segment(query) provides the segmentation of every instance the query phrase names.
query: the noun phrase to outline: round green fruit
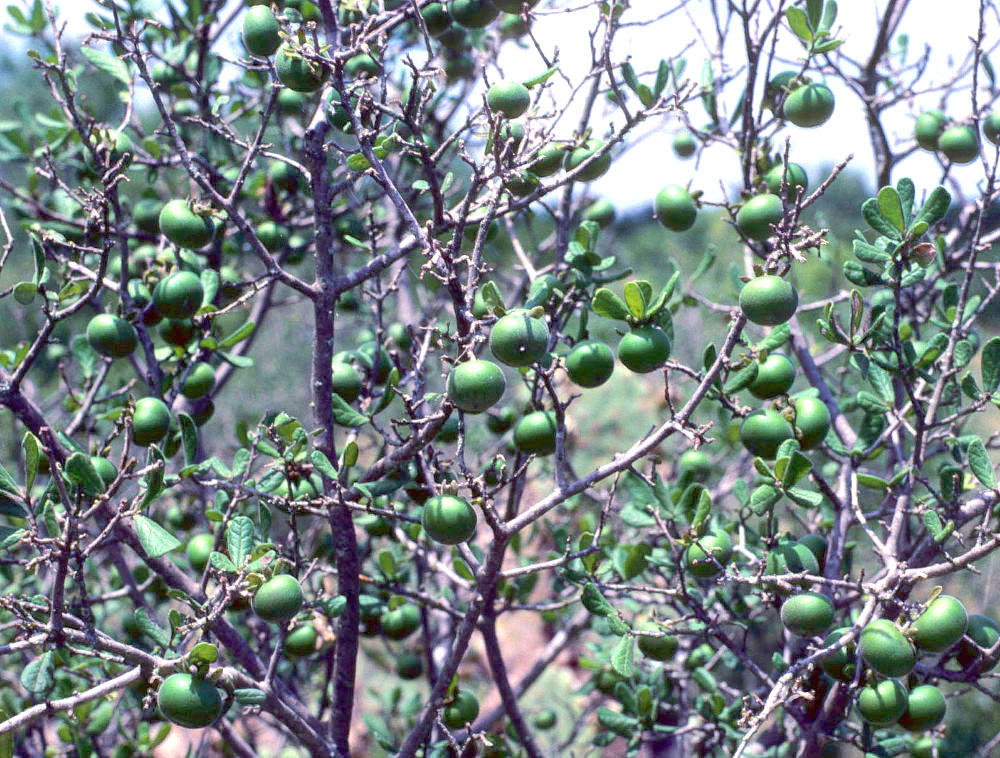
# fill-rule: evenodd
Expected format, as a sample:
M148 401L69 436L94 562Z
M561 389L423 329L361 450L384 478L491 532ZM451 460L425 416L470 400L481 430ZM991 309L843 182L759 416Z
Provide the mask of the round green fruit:
M301 176L299 171L293 166L283 161L275 161L270 164L267 172L267 176L273 186L289 193L295 193L298 187Z
M731 560L733 552L731 539L726 532L719 530L713 530L689 546L685 554L685 564L688 572L699 578L711 578L721 571L716 562L724 568Z
M411 651L404 651L397 657L395 665L396 674L401 678L405 680L412 680L421 676L423 672L423 662L420 655Z
M638 634L638 647L645 657L657 661L668 661L672 659L677 651L679 644L678 636L667 634L668 635L651 636L643 634ZM655 625L650 625L649 630L655 632L662 631Z
M822 567L824 563L828 548L828 542L822 535L816 534L807 534L798 539L798 544L804 547L810 551L816 559L818 566Z
M784 102L783 111L784 118L800 127L810 128L818 126L824 123L829 119L833 112L835 104L833 93L826 85L818 83L811 83L793 89L788 95Z
M593 156L597 155L604 147L604 141L591 139L587 141L584 145L567 152L564 161L564 166L567 171L573 171ZM609 153L605 153L590 164L575 178L581 181L587 182L595 180L606 173L609 169L611 164L611 157Z
M369 374L374 369L376 384L383 384L388 378L394 366L391 357L384 346L378 347L378 356L376 361L376 343L373 339L360 344L356 351L357 358Z
M798 305L798 293L790 283L780 277L772 275L765 275L749 280L739 294L739 304L746 318L757 325L774 326L785 323L794 315Z
M256 233L257 237L263 245L269 252L274 253L282 251L288 246L289 240L289 235L287 229L271 221L266 221L259 224L256 229Z
M159 214L159 229L166 238L180 247L191 249L201 249L211 242L215 234L215 223L209 216L195 213L185 200L174 199L164 205Z
M192 321L181 319L164 319L159 328L160 335L165 342L171 345L181 346L185 346L192 340L199 330Z
M926 150L933 151L937 150L939 137L944 130L946 122L946 117L941 111L936 109L920 114L916 120L914 130L914 135L919 146Z
M969 623L969 618L963 603L953 596L941 595L934 599L923 613L915 619L911 627L914 632L914 641L921 650L938 653L947 651L960 641L965 634Z
M863 659L874 670L887 677L903 677L912 670L916 662L916 652L911 642L899 630L891 620L879 619L868 624L860 633L860 648Z
M190 565L198 574L202 573L208 564L210 555L214 548L215 539L213 535L209 534L199 534L191 537L187 545L185 553Z
M925 684L913 688L908 695L906 709L898 720L901 727L912 732L924 731L934 728L943 720L947 710L947 704L944 696L937 687Z
M599 199L587 207L584 211L582 215L583 220L596 222L600 228L604 229L611 225L615 222L617 214L614 205L609 201L605 199Z
M203 728L211 725L220 717L222 708L222 698L214 685L203 679L196 678L187 673L176 673L167 677L160 686L157 695L157 703L162 716L172 722L186 728Z
M938 148L950 162L958 164L967 164L972 162L979 156L979 149L978 140L975 132L970 126L956 125L943 130L938 140Z
M186 319L195 315L202 304L204 296L204 290L199 277L190 271L178 271L168 275L157 283L153 293L153 303L159 313L168 318L175 319Z
M736 214L736 225L740 232L749 239L757 241L764 241L773 234L772 227L780 222L784 214L781 198L774 194L764 193L753 197L747 200Z
M404 604L395 609L382 614L380 624L384 635L393 640L402 640L409 636L420 627L420 616L419 609L411 604Z
M942 748L940 742L936 739L932 737L924 737L914 742L910 750L910 754L911 758L944 758L944 753L939 752Z
M199 362L192 369L185 380L181 388L181 394L188 399L197 399L206 396L211 392L215 385L215 373L213 367L209 364L205 362Z
M517 415L513 408L509 407L503 407L487 415L486 420L487 427L490 432L496 435L501 435L513 427L517 419Z
M614 356L610 348L605 344L597 340L586 340L576 344L566 357L566 367L570 380L581 387L592 388L601 386L612 376L614 369Z
M692 134L687 131L682 131L675 134L672 141L672 148L675 154L681 158L686 158L692 156L696 151L697 147L697 143Z
M825 403L820 399L808 396L797 399L795 403L796 414L795 426L801 434L799 441L803 450L810 450L821 444L826 437L831 425L831 416Z
M268 622L279 624L288 621L298 613L304 602L304 595L300 584L295 578L287 574L278 574L262 584L253 595L252 605L254 612L262 619Z
M169 409L162 400L152 397L138 399L135 405L133 420L133 435L135 443L141 446L146 447L162 440L169 430L171 417Z
M326 68L313 61L304 59L298 51L292 52L287 45L282 45L276 52L274 63L278 77L282 84L290 89L300 92L313 92L321 88L327 76Z
M125 320L113 315L105 313L94 316L90 321L86 329L87 341L94 350L102 355L114 358L121 358L130 355L134 350L137 344L137 334L133 326Z
M421 9L421 16L428 33L432 36L437 36L448 30L452 23L452 19L442 3L438 2L433 2Z
M105 457L97 456L91 456L90 461L106 489L113 483L117 477L117 470L113 463Z
M475 535L477 523L477 514L469 503L463 499L450 495L438 495L428 499L424 504L421 516L421 522L429 537L437 542L448 545L456 545L466 542Z
M826 632L832 624L834 611L831 601L824 595L814 592L803 592L790 597L783 603L780 614L783 625L791 633L801 637L812 637Z
M150 198L145 198L138 201L133 208L133 220L138 228L142 231L151 235L155 235L159 233L159 215L162 209L162 204L157 200Z
M985 137L992 143L996 145L1000 143L1000 112L990 112L982 121L982 130Z
M678 466L680 471L690 473L693 479L700 482L705 482L714 471L714 467L708 455L701 450L688 450L682 453L678 461Z
M557 722L557 715L554 710L547 708L535 714L532 718L532 723L535 728L541 731L547 731L553 728Z
M399 322L393 322L388 328L387 333L400 350L408 351L412 344L412 339L408 330L405 325Z
M687 189L678 185L668 185L659 191L654 201L654 209L656 217L663 226L674 231L684 231L692 227L697 217L697 208L693 199Z
M499 10L491 0L451 0L448 7L448 11L453 20L463 27L474 29L482 28L490 24L499 14Z
M498 112L508 119L514 119L526 112L530 104L530 93L524 85L515 81L507 81L491 86L487 93L487 103L490 109Z
M791 360L781 353L770 353L765 360L758 365L758 375L748 388L751 394L760 399L769 399L785 394L791 388L797 372Z
M785 180L787 189L786 193L789 198L795 198L800 187L805 191L808 187L808 178L804 169L798 163L788 163L786 174L785 165L779 164L773 167L765 174L764 179L769 193L779 196L783 179Z
M540 149L534 161L530 164L529 168L532 173L539 177L548 177L558 172L563 165L565 160L567 148L563 145L556 143L549 143Z
M867 686L861 689L857 697L857 708L862 718L869 723L878 726L886 726L895 723L906 710L908 693L906 687L895 679L888 679L875 686Z
M243 31L244 44L251 54L262 57L268 57L275 53L281 44L280 27L271 9L266 5L251 7L244 18Z
M663 330L656 326L641 326L633 329L621 338L618 348L618 358L630 371L637 373L649 373L662 367L670 355L672 346L669 338Z
M455 693L453 701L442 710L442 720L449 729L460 729L475 721L479 713L479 702L473 694L464 690L459 690Z
M306 623L297 626L288 633L285 640L284 651L291 656L302 657L313 654L316 650L316 644L318 637L317 631L312 623Z
M446 419L436 435L436 439L441 442L453 442L457 440L459 431L459 420L457 414L453 414Z
M379 63L370 55L362 53L349 58L344 65L344 74L350 78L358 78L364 76L373 77L378 75L379 71Z
M334 361L332 365L332 389L334 394L338 395L345 401L350 403L357 399L363 387L362 378L352 365L344 362Z
M506 389L506 382L502 371L496 364L489 361L475 359L458 364L451 372L447 381L447 393L450 400L461 410L468 413L482 413L500 401Z
M772 409L759 409L750 413L743 421L739 430L740 441L751 454L769 460L774 458L781 444L794 436L792 428L785 418L777 411Z
M525 312L511 312L500 318L494 325L490 334L490 347L493 354L500 362L513 367L529 366L544 356L548 349L549 331L546 322L542 319L534 319Z
M514 429L513 440L515 448L521 453L538 455L543 456L552 454L556 449L556 434L557 426L555 413L551 411L534 411L524 416L517 424Z
M851 642L838 648L838 649L820 662L821 667L826 674L840 681L852 681L855 673L856 651L855 643ZM833 630L823 641L822 647L826 648L835 644L851 630L846 627Z
M971 614L968 619L968 627L966 633L971 642L964 639L960 642L956 655L957 662L964 668L971 667L979 657L980 649L989 650L1000 638L1000 627L989 617L979 614ZM985 659L984 673L990 671L997 666L998 657Z

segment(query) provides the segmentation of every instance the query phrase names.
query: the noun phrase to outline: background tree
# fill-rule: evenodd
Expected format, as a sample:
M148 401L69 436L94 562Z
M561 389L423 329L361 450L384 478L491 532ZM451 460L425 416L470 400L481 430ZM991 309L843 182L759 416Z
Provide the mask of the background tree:
M855 59L833 1L657 4L548 0L287 0L283 3L95 1L76 40L54 7L37 0L9 6L6 39L31 65L4 74L9 111L0 122L2 211L0 397L7 440L0 476L3 677L0 755L142 755L154 752L251 755L617 755L683 756L990 755L1000 742L996 709L1000 630L990 606L997 509L995 406L1000 406L1000 338L991 336L999 283L994 205L1000 129L992 64L1000 14L982 0L965 48L940 67L901 32L910 2L879 2L873 49ZM698 160L629 214L589 186L667 130L676 156ZM865 121L873 165L839 154L834 111ZM656 36L663 60L645 70L620 38L636 28ZM800 146L811 129L828 139L824 170ZM590 57L581 71L564 56L584 44ZM937 160L932 178L909 171L929 154ZM703 167L724 152L730 168L716 176ZM536 32L555 18L558 39Z

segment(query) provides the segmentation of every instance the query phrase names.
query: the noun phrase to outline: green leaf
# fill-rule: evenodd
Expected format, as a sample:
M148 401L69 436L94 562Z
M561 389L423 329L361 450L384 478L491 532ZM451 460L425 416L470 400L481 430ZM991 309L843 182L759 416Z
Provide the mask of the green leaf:
M896 189L901 205L903 219L908 222L912 216L915 193L915 186L912 180L907 177L903 177L897 182Z
M350 405L337 394L333 394L331 398L333 407L333 417L336 424L350 428L357 428L369 422L369 418L353 409Z
M623 579L627 581L634 578L643 572L647 566L647 561L652 549L650 543L640 543L632 545L621 545L613 552L613 562L616 570Z
M481 287L481 292L482 298L491 312L498 308L505 309L503 299L498 287L493 281L488 281Z
M880 189L877 196L878 208L882 216L890 222L900 234L904 234L906 227L901 200L896 190L893 187L887 186Z
M936 539L943 529L942 523L940 518L936 512L932 510L928 510L923 515L923 520L925 527L932 538Z
M782 494L779 489L769 484L762 484L757 487L751 492L750 499L750 505L754 513L759 516L763 515L769 511L775 504L781 500Z
M707 489L703 489L700 494L692 521L692 531L696 537L700 537L704 535L705 531L711 511L712 501L710 493Z
M624 321L628 319L629 315L629 311L624 301L612 291L605 288L600 288L595 293L591 305L594 312L599 315L607 318Z
M194 463L197 456L198 446L198 436L197 427L191 416L186 413L178 412L177 416L181 430L181 435L184 453L185 464L190 465Z
M543 72L543 73L522 82L525 87L529 89L543 83L553 76L559 69L559 65L555 65Z
M142 507L149 505L161 494L164 488L164 481L165 459L158 446L152 445L148 450L146 464L149 469L148 473L144 476L145 491L141 503ZM157 462L160 466L154 466Z
M362 152L357 152L350 155L347 160L346 164L349 170L355 172L362 172L372 167L371 164L366 156Z
M814 492L797 488L793 488L785 491L786 496L798 505L804 507L817 508L822 504L823 496L819 493Z
M635 73L634 67L628 62L624 62L620 67L623 80L634 92L638 92L640 87L640 83Z
M795 7L787 8L786 15L786 20L794 34L801 40L807 43L813 41L813 33L810 28L806 13L801 8Z
M233 332L219 342L218 347L224 349L228 349L248 338L253 332L255 328L255 324L251 321L247 321Z
M782 487L786 489L793 486L809 474L812 468L812 463L810 459L798 451L794 451L791 456L782 475Z
M951 201L951 196L945 188L939 185L932 190L926 202L917 215L915 222L926 222L929 226L939 221L947 214Z
M219 651L216 645L208 642L198 642L189 653L187 657L190 663L195 665L215 663L219 658Z
M623 677L630 678L634 675L635 670L634 663L634 639L631 635L627 635L620 638L611 653L610 661L613 669Z
M628 310L637 321L641 321L645 315L647 303L638 284L631 281L625 284L624 292L625 300Z
M862 472L857 472L858 484L869 489L884 490L888 488L889 482L883 478L870 474Z
M773 327L765 338L758 344L757 349L760 351L772 351L784 345L791 336L791 327L786 323Z
M253 548L254 534L254 525L252 520L245 516L236 516L228 523L226 535L228 554L237 567L242 567L250 555Z
M878 395L886 404L890 404L894 402L895 395L891 375L879 365L874 363L870 363L868 369L868 379L870 384L876 391Z
M329 460L327 456L320 450L313 450L310 454L310 459L314 467L324 476L332 480L336 480L339 475L335 467Z
M211 551L209 558L210 564L215 568L226 573L237 573L238 569L231 559L223 553L216 551Z
M631 716L616 712L604 706L600 706L597 711L597 716L598 722L601 727L621 736L627 738L633 737L638 728L638 720Z
M29 493L35 481L38 469L38 465L40 458L40 444L37 438L30 432L25 432L22 441L22 456L24 461L26 484L25 488Z
M156 558L162 556L180 546L180 541L169 532L147 517L138 514L133 517L138 538L149 558Z
M267 701L267 696L264 691L256 688L238 688L233 691L235 701L241 705L251 706L262 705Z
M865 220L869 225L873 229L879 233L894 240L898 240L902 239L902 234L889 219L884 216L881 211L879 201L875 198L870 198L862 204L862 213Z
M96 497L102 494L105 489L103 482L92 464L89 456L79 453L73 453L66 461L64 469L67 477L86 494L92 497Z
M981 356L981 374L983 389L986 394L991 394L997 390L1000 385L1000 337L992 337L983 348Z
M838 7L835 0L826 0L824 6L823 13L817 31L827 33L831 30L837 16L838 11Z
M614 608L606 599L595 584L588 582L583 587L581 595L581 601L585 608L592 614L601 617L606 617L615 613Z
M992 463L981 439L977 438L969 445L967 452L967 458L971 470L978 481L985 487L992 489L996 489L996 478Z
M714 79L714 75L710 60L706 59L703 64L701 79L701 96L703 105L713 124L717 124L719 121L717 106L717 86Z
M55 683L54 672L53 651L46 651L26 665L20 676L20 682L26 690L37 695L42 695L50 691Z
M759 365L757 361L751 361L748 365L741 369L730 375L724 386L723 391L726 394L733 394L750 386L756 380L759 370Z
M130 83L131 79L128 67L125 63L116 56L104 51L88 47L82 47L80 51L84 58L85 58L98 69L116 79L126 85Z
M808 21L810 28L814 30L818 29L820 24L823 10L823 0L806 0L806 10Z

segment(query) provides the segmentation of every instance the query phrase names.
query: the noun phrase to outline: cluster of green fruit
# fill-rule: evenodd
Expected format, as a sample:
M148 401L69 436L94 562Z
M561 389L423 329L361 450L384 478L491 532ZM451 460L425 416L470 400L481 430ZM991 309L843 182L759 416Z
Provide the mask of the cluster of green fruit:
M951 122L941 110L932 110L921 113L915 121L914 134L917 144L925 150L940 152L950 163L965 164L973 162L979 155L980 147L975 129L971 125ZM984 136L993 144L1000 144L1000 113L991 112L981 119L981 127Z

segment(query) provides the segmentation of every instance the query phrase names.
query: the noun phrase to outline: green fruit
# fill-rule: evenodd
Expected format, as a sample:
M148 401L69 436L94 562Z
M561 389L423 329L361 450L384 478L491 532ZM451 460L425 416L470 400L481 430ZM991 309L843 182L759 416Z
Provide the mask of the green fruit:
M716 567L716 562L724 568L731 560L733 552L731 539L726 532L719 530L712 530L689 546L685 554L685 564L689 573L700 578L711 578L720 572L720 568Z
M90 461L106 489L113 483L117 477L117 469L107 458L99 456L91 456Z
M133 209L133 220L138 228L145 233L152 235L158 234L160 230L159 225L159 215L162 209L163 204L154 199L146 198L136 203Z
M549 331L545 320L530 317L527 312L514 311L505 315L494 324L490 334L490 347L493 354L500 362L513 367L529 366L544 356L548 350Z
M714 471L714 467L708 455L701 450L687 450L682 454L678 460L678 467L681 472L686 472L690 473L694 481L705 482Z
M770 353L764 361L758 364L758 375L749 387L749 391L756 397L762 399L773 398L786 393L791 387L794 382L796 372L794 364L784 355L780 353Z
M197 399L203 397L211 392L215 385L215 373L213 367L209 364L205 362L198 362L188 375L181 388L181 394L190 399Z
M332 365L332 390L334 394L338 395L345 401L350 403L357 399L363 387L362 378L350 364L338 361L334 361Z
M605 344L597 340L586 340L575 345L566 358L566 368L570 379L576 384L583 387L590 388L601 386L612 376L614 369L614 356L610 348Z
M287 229L271 221L265 221L258 225L256 229L256 235L259 240L268 251L273 253L282 251L288 246L289 236Z
M886 619L880 619L869 623L860 633L860 647L862 656L867 664L882 675L889 677L903 677L912 670L916 661L916 653L912 644L896 627L893 622Z
M180 247L191 249L201 249L211 242L215 234L215 222L208 216L195 213L184 200L174 199L164 205L159 214L159 229L166 238Z
M979 614L973 614L968 617L968 626L966 634L971 639L971 643L963 639L960 643L956 655L956 659L963 668L968 668L976 662L980 654L980 649L988 651L1000 638L1000 627L989 617ZM984 659L983 673L993 670L997 664L997 657Z
M299 52L292 52L287 44L281 46L275 55L274 64L278 77L282 84L291 89L300 92L313 92L321 88L327 76L328 72L326 68L313 61L304 59Z
M204 296L204 290L199 277L190 271L176 271L158 282L153 293L153 303L159 313L168 318L175 319L187 319L195 315L202 304Z
M203 728L212 724L220 717L222 708L222 698L214 685L203 679L196 678L187 673L175 673L165 679L158 690L157 701L159 709L164 718L185 728Z
M644 326L634 328L621 338L618 348L618 358L630 371L637 373L649 373L662 367L670 355L672 346L669 338L663 330L656 326Z
M499 9L489 0L451 0L448 7L449 14L455 22L466 28L478 29L489 25L499 14Z
M944 130L938 140L938 149L947 157L950 162L958 164L965 164L973 162L979 156L979 146L976 133L971 127L963 125L955 125Z
M593 156L597 155L604 147L604 141L590 139L582 146L576 148L566 153L564 161L564 166L567 171L573 171ZM611 157L609 153L605 153L590 164L575 179L586 182L595 180L607 172L611 164Z
M772 77L765 87L764 100L764 106L772 110L781 96L787 94L791 84L798 77L798 72L794 71L783 71Z
M404 651L397 657L395 666L396 674L401 678L405 680L412 680L420 677L423 672L423 662L419 654L409 651Z
M167 521L170 526L179 530L186 531L192 528L195 524L196 520L190 512L180 506L175 504L170 507L167 512ZM206 562L208 553L206 551Z
M86 329L87 341L94 350L102 355L114 358L121 358L130 355L134 350L137 344L137 334L133 326L125 320L113 315L104 313L94 316L90 321Z
M524 6L533 7L538 3L538 0L493 0L494 4L503 12L511 14L521 14Z
M925 150L933 151L937 150L939 138L945 127L947 117L939 110L932 110L923 113L916 119L914 133L917 143Z
M457 414L453 414L447 419L439 430L436 436L437 440L441 442L453 442L457 440L459 429L459 420Z
M349 58L344 65L344 74L350 78L356 78L364 76L376 77L379 72L379 63L370 55L362 53Z
M855 672L856 652L856 643L852 642L839 648L830 655L822 660L820 664L824 672L833 678L842 681L853 681ZM823 641L822 648L829 647L837 642L851 630L846 627L833 630Z
M516 411L509 407L504 407L496 411L489 413L486 418L487 429L494 434L500 435L512 428L517 419Z
M164 341L172 345L181 346L185 346L192 340L199 330L192 321L179 319L167 319L162 321L159 332Z
M790 283L780 277L772 275L765 275L749 280L739 294L739 304L746 318L757 325L774 326L785 323L794 315L798 305L798 293Z
M781 444L794 436L792 427L780 413L772 409L759 409L750 413L743 421L739 430L740 441L751 454L769 460L774 458Z
M824 633L829 628L833 621L834 609L830 600L824 595L814 592L805 592L790 596L783 604L780 614L783 625L791 633L801 637L811 637Z
M683 158L689 157L695 153L697 148L697 142L691 133L687 131L682 131L675 134L672 141L672 147L674 152L678 157Z
M506 383L502 370L495 364L489 361L475 359L458 364L451 372L447 381L447 393L450 400L460 409L468 413L481 413L499 402L506 388Z
M244 44L249 52L256 56L267 57L275 53L281 44L280 27L270 8L266 6L255 6L249 10L244 18L243 29Z
M252 605L254 612L262 619L268 622L279 624L288 621L298 613L304 602L304 595L300 584L295 578L287 574L278 574L262 584L253 595Z
M668 185L659 191L654 201L654 211L659 222L665 227L674 231L685 231L694 225L697 215L697 208L693 199L687 189L678 185Z
M301 176L299 170L284 161L275 161L270 164L267 172L267 176L273 186L290 193L295 193L299 184Z
M819 563L812 551L804 545L797 542L786 542L781 543L772 551L768 554L766 562L766 573L771 574L799 573L804 572L813 575L819 574Z
M500 34L503 39L516 39L528 33L528 26L521 16L507 13L502 13L500 19L499 26Z
M905 711L898 719L900 726L911 732L926 731L938 725L944 718L947 708L945 697L937 687L925 684L915 687L909 694Z
M380 622L381 628L386 637L395 640L402 640L409 636L420 627L420 616L419 609L411 604L404 604L393 610L387 611L382 614Z
M318 637L315 627L312 623L306 623L297 626L288 633L285 640L284 650L288 655L301 657L310 655L316 652L316 644Z
M133 420L133 436L136 444L146 447L162 440L166 435L170 426L170 411L162 400L152 397L147 397L138 400L135 405Z
M613 224L616 219L616 210L613 204L605 199L599 199L593 203L583 212L582 216L583 220L596 222L601 229L605 228Z
M769 193L779 196L783 178L784 178L787 186L787 197L794 199L797 194L797 189L801 187L804 193L808 186L808 178L803 168L798 163L788 163L787 175L783 164L774 165L765 175L764 179Z
M438 2L433 2L421 9L421 16L428 33L432 36L437 36L445 32L451 26L452 21L450 16L442 3Z
M830 429L831 417L828 408L822 400L814 397L803 397L796 400L795 405L796 413L795 426L801 434L800 445L803 450L810 450L822 443Z
M532 723L535 728L541 731L546 731L551 729L557 724L557 713L553 710L547 708L535 714L532 718ZM640 636L640 646L642 638Z
M798 539L798 544L804 547L810 551L816 559L818 566L822 566L825 561L828 545L827 541L822 535L814 534L807 534Z
M563 165L566 155L567 150L566 146L556 143L548 143L540 149L535 159L529 166L530 171L539 177L548 177L558 172Z
M990 112L982 121L982 130L985 137L993 144L1000 144L1000 112Z
M368 340L357 347L356 354L360 362L369 374L374 370L376 384L383 384L388 378L394 366L391 357L384 346L378 347L378 359L375 359L377 343L373 340Z
M412 344L412 340L410 334L405 325L399 322L395 322L389 325L387 332L389 336L401 351L408 351Z
M437 542L448 545L456 545L466 542L475 535L477 523L477 514L469 503L463 499L450 495L438 495L428 499L424 504L421 516L421 522L429 537Z
M551 411L534 411L524 416L517 424L514 429L513 440L515 448L522 453L544 456L552 454L556 449L556 437L557 425L555 413Z
M648 636L650 635L638 634L638 647L645 657L657 661L670 661L677 651L679 644L678 638L674 635ZM656 626L652 624L647 626L649 631L658 632L662 631Z
M537 179L529 173L517 171L511 174L508 178L504 180L504 186L514 197L521 198L531 194L539 185Z
M922 614L916 618L911 627L914 632L914 641L920 649L938 653L947 651L960 641L965 634L969 623L969 618L964 606L956 597L941 595L933 600Z
M209 563L210 555L214 548L215 539L213 535L209 534L199 534L191 537L186 548L186 556L191 567L200 575Z
M477 699L472 693L459 689L455 694L452 702L444 707L442 714L442 720L449 729L462 729L468 724L474 722L479 712L479 704Z
M278 105L281 110L287 113L299 112L303 112L308 104L308 100L304 94L287 88L282 88L278 94Z
M490 87L487 93L487 103L490 109L499 112L508 119L515 119L524 113L530 105L530 93L524 85L515 81L506 81Z
M523 123L518 121L506 121L502 123L499 132L499 142L501 146L505 145L509 140L512 144L512 150L516 153L523 141L526 133L525 127Z
M793 89L788 95L784 102L783 111L784 118L798 126L809 128L818 126L826 122L833 113L835 103L833 93L825 84L811 83Z
M932 737L924 737L914 742L910 750L910 754L911 758L944 758L945 754L941 751L942 747L939 741Z
M752 240L763 241L770 237L773 233L771 226L779 223L783 217L784 213L781 199L776 194L765 193L753 197L747 200L736 214L736 226L743 235Z
M861 689L857 697L857 707L860 714L865 721L877 726L886 726L896 722L905 711L907 706L907 689L903 684L894 679L888 679L875 686L867 686Z

